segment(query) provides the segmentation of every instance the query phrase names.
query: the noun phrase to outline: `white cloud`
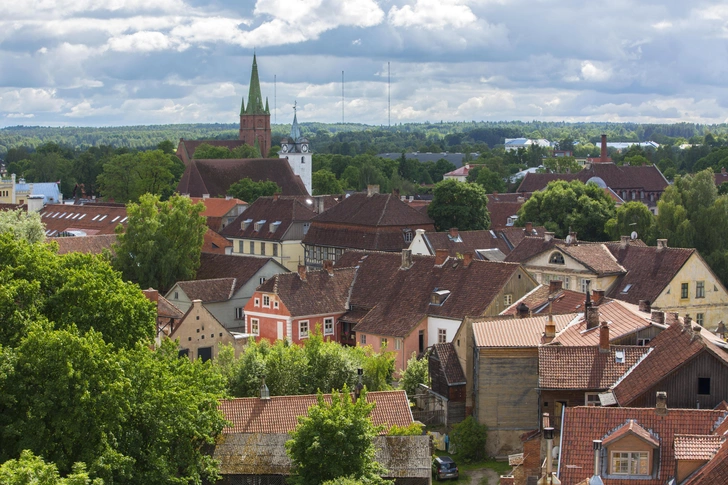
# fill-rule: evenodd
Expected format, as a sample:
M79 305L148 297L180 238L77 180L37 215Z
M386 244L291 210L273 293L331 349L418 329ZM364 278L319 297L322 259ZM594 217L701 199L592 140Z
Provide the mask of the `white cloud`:
M388 17L389 23L396 27L418 27L435 30L440 30L448 27L457 28L462 28L474 23L478 20L470 7L457 0L415 0L415 5L406 5L400 8L394 6L389 10Z
M652 28L659 30L664 30L669 29L673 27L673 23L670 21L665 20L652 24Z
M108 48L114 51L123 52L149 52L169 49L175 47L182 45L171 39L166 35L160 32L141 31L132 34L114 37L109 39L108 44Z
M612 72L610 68L600 67L597 63L590 61L583 61L581 67L581 74L584 80L594 82L603 82L608 80L612 77Z
M0 91L0 112L17 113L34 113L60 112L65 104L63 100L56 97L56 89L49 89L23 88Z

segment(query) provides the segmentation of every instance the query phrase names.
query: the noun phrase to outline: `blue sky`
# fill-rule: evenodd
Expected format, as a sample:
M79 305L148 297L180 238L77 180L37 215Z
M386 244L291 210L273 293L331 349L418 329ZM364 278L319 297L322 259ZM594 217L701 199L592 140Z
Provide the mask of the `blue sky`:
M728 117L728 3L717 1L613 1L608 4L562 0L257 0L17 0L0 2L0 125L75 125L92 126L200 122L236 122L241 97L247 92L253 50L257 51L262 90L274 108L274 75L277 80L274 119L290 123L294 99L299 105L299 121L341 121L341 70L345 71L346 91L344 106L346 121L374 124L387 124L387 62L391 63L391 122L490 120L611 121L723 123Z

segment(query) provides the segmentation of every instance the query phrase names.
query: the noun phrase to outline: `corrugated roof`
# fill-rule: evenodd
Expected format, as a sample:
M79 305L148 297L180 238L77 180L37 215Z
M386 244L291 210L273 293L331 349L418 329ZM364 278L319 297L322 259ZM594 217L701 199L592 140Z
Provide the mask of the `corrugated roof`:
M599 322L607 321L610 334L610 341L651 326L650 314L639 312L637 308L632 305L615 300L611 300L594 307L599 311ZM553 341L563 345L580 346L594 346L599 344L599 327L588 329L582 312L578 319L556 337Z
M548 315L528 318L488 319L473 322L473 329L476 347L538 347L541 343ZM557 335L573 320L578 317L578 314L573 313L562 315L554 315L553 318L556 329Z

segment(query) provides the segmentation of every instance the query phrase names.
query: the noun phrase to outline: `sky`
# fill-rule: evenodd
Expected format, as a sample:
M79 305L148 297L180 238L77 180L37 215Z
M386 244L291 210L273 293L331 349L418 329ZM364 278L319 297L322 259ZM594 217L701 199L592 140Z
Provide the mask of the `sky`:
M728 5L725 1L639 0L588 2L568 0L3 0L0 4L0 125L105 126L180 123L237 123L241 99L247 93L253 54L257 54L262 93L269 98L272 122L290 123L296 101L299 121L342 122L342 70L344 74L343 120L376 125L415 122L502 120L678 122L723 123L728 119Z

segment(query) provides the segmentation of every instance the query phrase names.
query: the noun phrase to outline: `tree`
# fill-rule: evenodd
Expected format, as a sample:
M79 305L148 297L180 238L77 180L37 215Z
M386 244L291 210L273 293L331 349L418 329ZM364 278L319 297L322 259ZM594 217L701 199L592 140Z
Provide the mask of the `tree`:
M21 209L5 211L0 211L0 233L11 233L15 239L21 239L31 243L37 243L45 240L45 227L41 220L39 213L35 212L30 213L26 212Z
M482 459L485 455L485 446L487 438L487 427L477 422L473 416L468 416L465 420L455 425L449 436L451 443L457 451L458 457L462 457L464 462L468 462Z
M582 167L579 164L574 157L568 157L551 157L544 160L543 163L545 169L552 173L575 173L580 171Z
M103 485L103 481L98 479L91 483L84 463L80 462L74 464L72 471L66 478L61 478L57 468L54 463L45 463L42 458L35 455L29 450L23 450L18 459L10 460L0 465L0 483L6 485Z
M605 231L605 226L608 220L615 217L615 203L600 187L593 183L585 184L579 181L568 182L559 180L550 182L544 190L535 192L523 205L518 212L518 224L523 226L527 221L537 225L543 225L549 230L555 232L557 237L563 238L567 236L570 230L577 232L578 238L587 241L603 241L608 239L608 235Z
M605 229L610 235L613 240L619 240L621 236L629 236L632 232L636 232L639 238L648 244L652 243L655 222L655 218L646 205L640 202L630 201L622 205L616 209L616 217L607 221Z
M370 418L374 404L368 404L365 398L365 390L354 403L347 386L339 393L335 391L329 404L319 392L316 404L309 408L307 416L299 417L299 423L295 430L291 432L291 439L286 442L286 450L293 463L294 481L301 485L318 485L329 480L345 477L357 480L364 479L378 481L379 475L385 471L375 460L375 450L373 439L382 428L373 425Z
M137 201L141 195L147 193L168 196L172 193L183 171L183 166L176 156L164 153L161 149L152 151L129 153L114 156L103 165L103 170L97 180L100 192L104 196L123 203Z
M281 188L274 182L268 180L264 181L256 182L249 178L244 178L230 186L227 192L231 196L247 202L248 204L252 204L259 197L266 196L270 196L281 192Z
M200 254L206 229L205 218L200 215L205 206L201 202L194 205L188 197L174 196L163 202L156 195L144 194L138 203L127 204L128 222L125 231L122 225L117 228L118 242L114 244L114 266L122 272L126 279L136 282L143 288L157 288L166 292L176 281L193 279L200 264Z
M491 194L497 192L505 192L507 188L504 180L499 174L490 170L486 167L483 167L479 172L477 176L476 183L482 187L487 194Z
M325 169L316 171L312 175L312 179L313 195L319 195L340 194L344 192L340 182L336 178L334 173Z
M402 374L400 380L400 388L405 390L410 400L413 400L419 385L424 384L429 386L430 377L429 376L429 363L427 355L421 359L417 359L416 353L414 352L408 361L406 369Z
M442 231L455 227L461 230L481 230L490 228L490 218L487 208L487 196L485 190L479 185L460 182L450 179L439 182L435 187L433 201L428 207L428 214L434 221L436 229Z
M193 157L195 159L236 159L257 158L261 158L260 150L250 145L241 145L231 150L230 148L223 146L216 146L205 143L201 143L195 150Z

